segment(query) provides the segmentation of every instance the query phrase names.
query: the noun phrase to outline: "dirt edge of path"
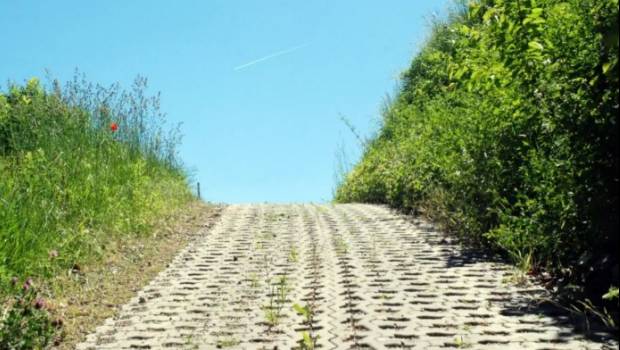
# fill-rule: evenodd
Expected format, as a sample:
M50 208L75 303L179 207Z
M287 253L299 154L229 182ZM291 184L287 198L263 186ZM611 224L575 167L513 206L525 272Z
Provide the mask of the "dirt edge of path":
M63 319L62 331L54 342L53 349L72 349L107 318L115 316L121 306L129 301L134 295L160 272L166 268L179 251L201 236L217 222L224 206L195 201L171 220L163 220L156 230L149 236L119 239L111 244L107 254L99 261L90 265L80 267L80 273L57 276L51 283L48 292L51 297L54 317Z

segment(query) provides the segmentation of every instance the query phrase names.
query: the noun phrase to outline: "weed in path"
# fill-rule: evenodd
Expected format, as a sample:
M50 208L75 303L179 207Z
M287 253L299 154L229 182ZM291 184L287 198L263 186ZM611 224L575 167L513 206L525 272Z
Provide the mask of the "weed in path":
M353 297L353 291L351 288L349 283L345 283L345 288L347 311L349 318L347 322L349 323L351 328L352 334L350 339L354 342L354 347L357 348L359 346L358 341L356 319L354 316L353 304L354 306ZM343 267L342 273L345 275L349 275L351 271L349 265L346 261L347 255L349 248L347 243L341 235L336 236L332 236L332 244L336 252L339 261Z
M185 336L185 344L184 344L186 349L196 350L200 347L198 345L194 340L195 334L192 333Z
M260 287L260 282L258 278L258 276L256 272L251 272L249 277L250 281L250 286L252 289L256 289Z
M314 337L311 336L309 332L305 331L303 332L302 333L302 340L300 341L300 345L302 349L307 350L314 350L316 346L316 341L318 340L318 336Z
M349 248L347 243L341 236L337 236L334 240L334 242L336 250L337 255L341 256L347 254Z
M217 341L216 347L219 349L232 347L236 346L240 344L239 340L231 336L230 336L223 339Z
M265 314L265 319L270 329L277 326L281 318L282 314L283 307L286 302L289 290L288 281L286 276L281 276L276 283L270 283L269 304L263 307Z
M297 303L293 305L294 311L304 319L303 323L309 327L309 330L301 332L302 338L299 342L301 349L307 350L311 350L315 349L318 338L318 336L313 335L314 331L313 321L314 315L314 311L310 304L307 304L303 307Z
M459 336L455 337L454 345L459 348L468 348L472 346L473 345L465 340L464 340L463 336Z
M298 260L299 259L297 250L295 246L292 246L289 253L288 260L290 262L296 263Z

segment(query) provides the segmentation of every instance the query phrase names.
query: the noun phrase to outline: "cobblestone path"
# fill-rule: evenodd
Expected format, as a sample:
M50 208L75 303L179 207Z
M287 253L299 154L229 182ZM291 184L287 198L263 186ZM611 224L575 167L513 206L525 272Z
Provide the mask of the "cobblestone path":
M508 281L514 274L510 266L483 254L465 251L426 222L399 215L382 206L353 204L333 205L231 205L224 210L221 221L178 255L172 264L122 308L118 317L109 319L77 347L83 349L152 349L169 348L192 349L289 349L293 348L342 349L444 349L457 348L480 349L587 349L618 348L614 340L591 341L572 331L571 323L565 315L538 307L530 300L545 297L545 290L534 285L518 286Z

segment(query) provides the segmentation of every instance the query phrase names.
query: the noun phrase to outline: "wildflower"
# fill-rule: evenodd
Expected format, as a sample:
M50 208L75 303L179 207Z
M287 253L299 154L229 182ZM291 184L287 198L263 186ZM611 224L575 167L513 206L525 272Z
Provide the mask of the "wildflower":
M116 122L112 122L110 125L110 128L112 132L116 132L118 129L118 124Z
M23 288L25 291L29 290L32 285L32 280L31 278L27 278L23 286Z
M37 298L34 305L35 309L42 309L44 308L46 304L45 305L45 300L41 298Z

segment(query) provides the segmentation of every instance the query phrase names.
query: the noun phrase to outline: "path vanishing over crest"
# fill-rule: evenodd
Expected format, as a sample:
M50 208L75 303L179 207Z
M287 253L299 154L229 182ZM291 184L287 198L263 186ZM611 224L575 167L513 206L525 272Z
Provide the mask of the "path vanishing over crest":
M168 348L206 349L228 348L247 349L283 349L300 348L304 335L310 347L314 338L319 349L393 349L406 348L435 349L454 348L485 349L583 349L618 348L614 340L588 340L574 332L567 316L532 305L531 299L547 295L543 289L534 285L520 286L507 282L513 272L509 265L474 252L465 251L427 222L399 215L382 206L353 204L333 205L231 205L225 209L219 223L202 233L199 240L182 251L168 267L121 310L117 318L109 319L77 347L83 349L145 349Z

